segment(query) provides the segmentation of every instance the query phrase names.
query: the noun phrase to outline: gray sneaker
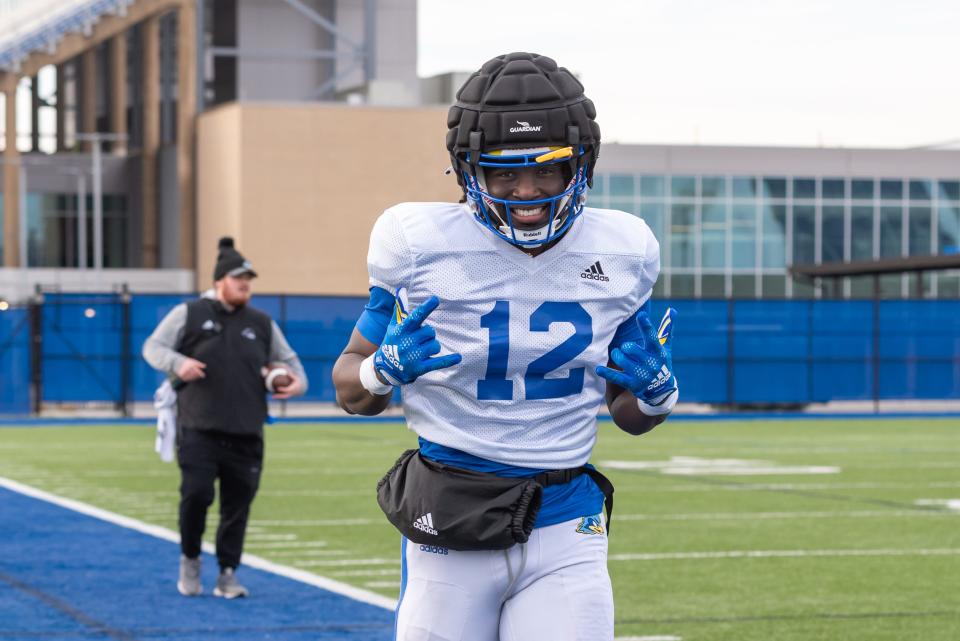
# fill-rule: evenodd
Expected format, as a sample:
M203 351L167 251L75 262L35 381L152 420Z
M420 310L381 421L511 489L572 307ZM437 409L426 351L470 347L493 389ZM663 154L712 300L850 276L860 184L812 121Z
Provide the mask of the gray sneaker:
M179 578L177 584L177 588L180 593L185 596L196 596L202 594L202 587L200 579L201 561L200 557L191 559L181 555L179 570Z
M237 579L233 568L222 569L213 592L215 596L231 599L248 596L248 591Z

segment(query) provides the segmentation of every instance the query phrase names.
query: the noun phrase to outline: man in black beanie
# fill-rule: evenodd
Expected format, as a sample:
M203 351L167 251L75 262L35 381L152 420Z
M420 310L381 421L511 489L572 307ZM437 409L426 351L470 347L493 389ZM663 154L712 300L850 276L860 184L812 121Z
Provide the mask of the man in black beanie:
M177 456L181 474L179 517L182 551L177 589L186 597L201 594L200 555L207 510L214 500L216 478L220 480L220 521L216 536L216 549L220 572L213 595L229 598L248 596L248 590L238 582L235 573L240 561L250 506L258 489L263 459L263 425L268 414L264 373L270 363L283 363L291 381L272 390L274 399L285 399L305 393L308 381L299 359L285 339L279 327L265 313L250 306L251 282L258 274L234 246L233 239L225 236L219 240L219 252L213 275L214 288L199 299L178 305L163 319L143 346L143 356L151 366L171 377L177 390Z

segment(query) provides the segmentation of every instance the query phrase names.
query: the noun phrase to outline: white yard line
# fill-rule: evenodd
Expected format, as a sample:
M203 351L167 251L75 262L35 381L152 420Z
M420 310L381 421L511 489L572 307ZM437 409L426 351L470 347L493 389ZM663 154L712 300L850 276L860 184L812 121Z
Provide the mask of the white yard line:
M874 518L897 517L934 517L957 516L951 512L944 510L921 510L916 510L837 511L759 512L725 513L689 513L667 514L628 514L616 515L616 520L637 521L676 521L699 520L764 520L830 518Z
M355 570L350 570L342 571L338 570L329 572L330 574L337 577L372 576L383 576L400 575L400 567L395 568L379 569Z
M386 522L381 519L354 518L355 519L337 519L315 520L299 520L293 519L289 520L279 519L264 520L254 519L250 523L259 526L279 526L302 527L313 526L315 527L369 525L375 523Z
M315 567L319 566L328 567L353 567L375 565L396 565L399 567L400 559L368 558L366 559L348 559L326 560L316 560L304 561L299 565L310 567Z
M327 547L328 541L280 541L278 542L253 542L246 546L247 548L268 549L296 549L322 547Z
M114 513L94 506L46 492L0 476L0 486L15 492L93 517L123 527L167 541L178 544L180 538L177 532ZM245 565L330 591L355 600L389 610L396 610L396 600L303 570L275 563L254 555L244 554L242 560ZM213 546L206 542L202 548L209 553L215 553Z
M673 635L653 635L651 636L639 636L617 637L613 641L682 641L682 637Z
M690 560L703 559L762 558L846 557L883 557L906 556L960 556L960 548L942 548L940 549L880 549L796 550L744 550L699 552L633 553L615 554L608 557L609 561L623 562L628 561Z

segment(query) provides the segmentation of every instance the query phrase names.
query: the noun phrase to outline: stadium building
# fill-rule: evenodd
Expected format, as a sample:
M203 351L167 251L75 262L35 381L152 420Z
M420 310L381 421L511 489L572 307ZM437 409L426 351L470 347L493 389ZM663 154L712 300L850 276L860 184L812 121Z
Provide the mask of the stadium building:
M466 73L416 77L416 0L0 0L0 87L3 93L0 229L0 311L32 303L48 310L33 317L0 316L0 375L32 380L31 402L7 385L0 406L41 408L45 404L147 400L157 378L136 355L146 334L169 306L209 286L218 237L231 234L259 271L258 299L286 323L285 332L304 357L314 384L311 400L333 400L328 373L367 294L366 249L372 223L385 207L404 200L453 201L460 197L444 146L447 107ZM662 273L656 299L686 302L686 322L703 333L686 356L686 398L712 404L803 403L835 399L950 398L960 395L960 370L955 352L927 342L954 339L955 307L881 309L864 300L843 308L804 306L806 302L869 298L951 303L960 296L960 255L919 273L813 279L794 275L793 267L952 256L960 245L960 149L831 149L603 144L589 205L626 210L647 220L662 244ZM948 320L933 339L916 326L916 341L882 363L882 338L919 313ZM821 353L812 337L821 323L845 317L849 354ZM736 381L774 373L789 380L787 386L740 389ZM750 314L773 322L759 339L749 336ZM40 366L52 358L70 363L54 369ZM740 336L760 342L742 353ZM772 344L800 346L782 353L769 350ZM767 305L747 314L743 301ZM81 346L66 342L69 336L85 336ZM821 386L840 375L845 385Z

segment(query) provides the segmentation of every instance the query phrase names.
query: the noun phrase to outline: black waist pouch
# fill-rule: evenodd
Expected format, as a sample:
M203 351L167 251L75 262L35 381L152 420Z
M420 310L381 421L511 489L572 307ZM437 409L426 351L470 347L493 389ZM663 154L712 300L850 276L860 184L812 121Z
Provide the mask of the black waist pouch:
M419 544L427 544L465 551L505 549L528 540L541 504L543 486L533 478L506 478L487 473L452 467L422 457L416 448L405 452L377 485L378 503L388 519L407 539Z

